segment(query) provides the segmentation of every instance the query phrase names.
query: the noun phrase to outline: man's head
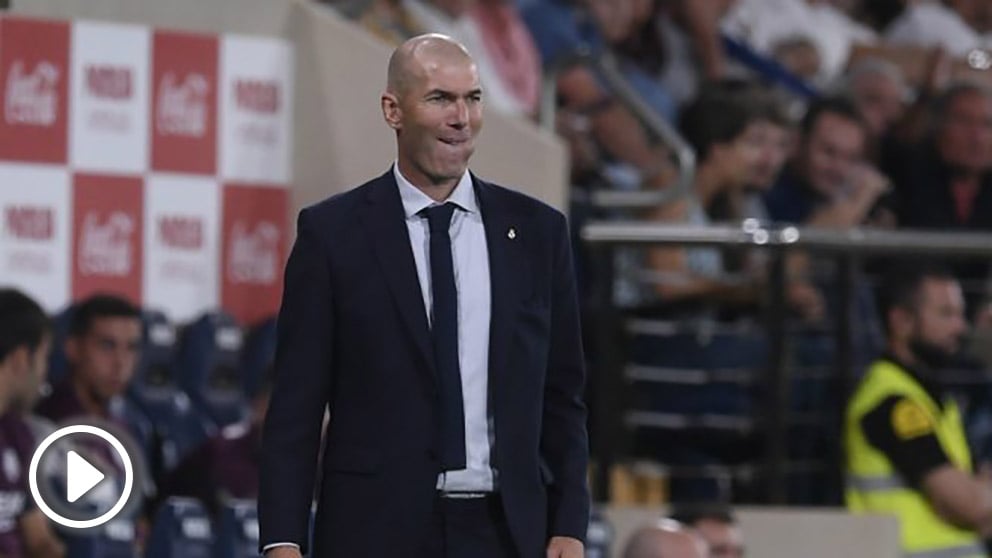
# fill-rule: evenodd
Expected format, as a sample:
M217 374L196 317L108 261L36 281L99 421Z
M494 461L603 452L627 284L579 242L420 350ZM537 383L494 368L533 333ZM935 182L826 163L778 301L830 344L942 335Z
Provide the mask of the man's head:
M890 62L881 59L867 58L857 62L850 67L844 80L844 90L853 100L876 138L882 137L904 114L906 107L908 87L900 69Z
M482 125L482 94L476 65L464 47L448 37L431 33L409 39L394 51L389 62L386 92L381 96L381 106L385 121L396 132L400 170L405 177L420 188L451 186L461 178L474 151L474 141Z
M635 532L626 545L623 558L707 558L707 545L700 537L677 522L669 519L663 519L653 526L645 527Z
M813 190L825 197L832 198L844 192L848 187L853 174L862 162L867 149L868 135L867 126L854 103L844 97L829 97L814 102L809 108L801 123L801 138L798 160L800 172Z
M979 84L967 83L960 83L950 86L936 101L934 107L934 127L937 150L943 161L958 172L971 174L984 172L992 168L992 91Z
M899 357L908 360L910 364L921 364L931 369L939 369L946 365L960 349L962 338L967 330L965 315L965 302L959 282L946 270L935 266L927 267L915 266L909 269L893 270L884 288L885 298L883 305L888 333L890 350Z
M754 89L745 85L737 86L726 85L703 94L685 108L680 116L680 129L697 154L700 167L707 167L708 174L718 177L726 187L742 187L770 183L781 167L785 154L785 118L774 111L771 100L763 97Z
M40 306L29 297L15 289L5 288L0 290L0 371L4 372L1 380L7 389L2 393L4 408L30 408L39 396L39 388L47 373L47 362L51 339L49 320Z
M69 333L65 346L67 358L70 365L72 380L77 390L83 390L87 399L105 406L114 397L124 392L133 376L139 359L142 340L142 326L140 310L125 299L111 295L95 295L76 304L73 310Z
M699 506L679 509L672 514L672 518L694 529L707 544L709 548L708 558L743 558L745 551L742 530L731 512L723 507L713 506Z

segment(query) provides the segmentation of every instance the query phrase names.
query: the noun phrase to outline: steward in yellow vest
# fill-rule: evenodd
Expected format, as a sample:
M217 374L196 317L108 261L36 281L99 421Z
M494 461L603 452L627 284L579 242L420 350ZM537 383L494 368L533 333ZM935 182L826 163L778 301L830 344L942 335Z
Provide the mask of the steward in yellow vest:
M966 327L963 297L957 281L943 271L933 269L904 272L894 277L883 291L889 298L885 314L888 333L888 353L870 367L848 404L845 415L844 438L846 461L846 502L853 513L893 514L900 520L901 542L905 556L916 558L975 558L987 556L981 539L992 532L992 485L974 475L973 466L957 403L942 393L934 377L956 354Z

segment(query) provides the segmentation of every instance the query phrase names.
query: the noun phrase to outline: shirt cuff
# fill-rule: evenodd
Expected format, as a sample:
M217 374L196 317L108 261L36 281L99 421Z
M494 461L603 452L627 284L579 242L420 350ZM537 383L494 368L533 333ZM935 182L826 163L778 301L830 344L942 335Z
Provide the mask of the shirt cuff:
M267 545L263 547L262 552L262 556L265 556L269 550L279 547L288 546L296 548L298 551L301 546L295 543L285 542L280 542L278 543L272 543Z

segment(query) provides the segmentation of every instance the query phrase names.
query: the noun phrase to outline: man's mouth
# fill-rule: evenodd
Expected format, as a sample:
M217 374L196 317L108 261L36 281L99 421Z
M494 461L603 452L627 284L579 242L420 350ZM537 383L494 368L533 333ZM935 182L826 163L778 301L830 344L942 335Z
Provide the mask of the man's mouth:
M443 137L439 137L439 141L448 145L455 146L459 146L467 143L469 138L461 138Z

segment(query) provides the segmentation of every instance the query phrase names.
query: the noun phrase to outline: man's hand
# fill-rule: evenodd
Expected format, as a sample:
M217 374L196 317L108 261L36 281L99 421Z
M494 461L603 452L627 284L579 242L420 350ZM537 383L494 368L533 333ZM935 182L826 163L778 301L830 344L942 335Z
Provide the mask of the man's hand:
M546 558L584 558L584 547L582 542L576 539L569 537L557 536L550 539L547 549Z
M303 558L298 548L294 546L278 546L269 550L265 553L264 558Z

